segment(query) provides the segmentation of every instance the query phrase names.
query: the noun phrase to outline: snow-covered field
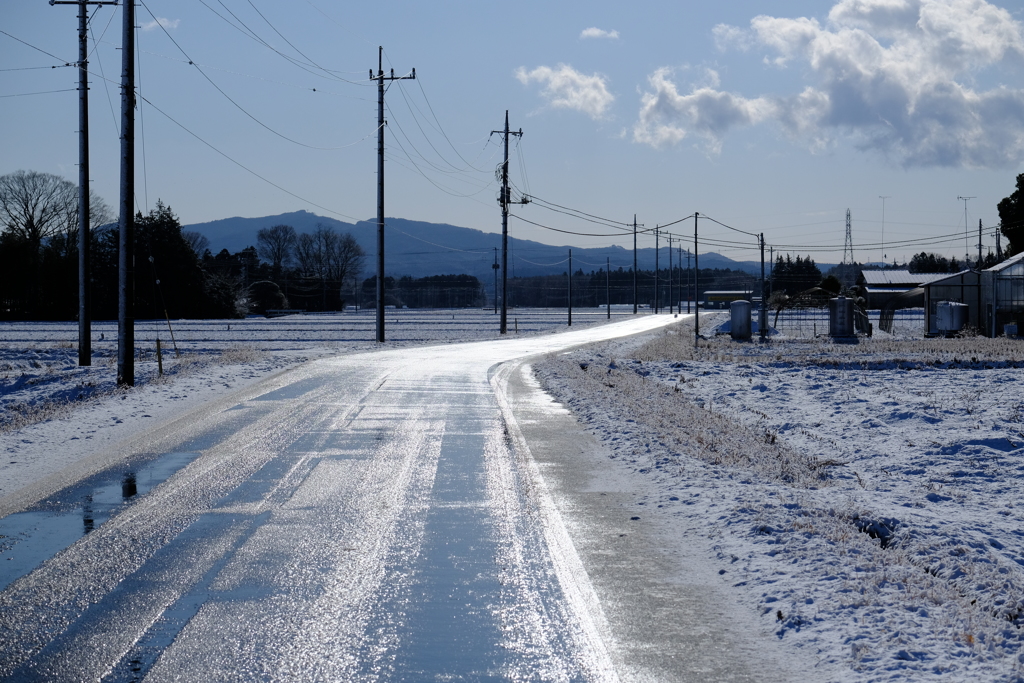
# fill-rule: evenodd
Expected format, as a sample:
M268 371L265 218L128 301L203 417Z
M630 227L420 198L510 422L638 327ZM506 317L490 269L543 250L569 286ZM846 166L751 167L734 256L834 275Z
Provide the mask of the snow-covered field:
M544 386L608 446L613 457L648 494L637 503L664 520L681 546L692 533L710 539L722 580L761 615L756 628L774 630L782 646L817 668L823 680L862 681L977 680L1024 680L1024 491L1021 486L1024 469L1024 341L980 338L923 340L878 338L855 344L776 338L771 344L737 343L725 336L703 341L696 350L688 322L637 348L619 342L560 355L536 366ZM702 319L702 329L713 328L711 316Z
M375 310L319 315L295 315L271 319L252 317L240 320L199 320L136 321L136 387L127 391L116 386L116 322L96 322L92 324L93 356L91 367L78 367L77 323L0 322L0 504L7 495L62 468L80 458L213 399L311 359L379 348L375 340ZM490 309L458 309L448 310L386 309L386 347L498 339L499 316ZM508 312L509 339L519 335L552 333L568 329L565 309L513 309ZM604 309L574 309L573 328L607 322ZM158 376L156 340L161 339L164 377ZM612 322L632 313L630 308L612 308Z
M646 492L638 502L651 516L658 515L682 546L696 536L710 541L722 581L761 616L754 628L774 630L782 650L817 667L822 681L1024 680L1021 627L1024 619L1024 399L1017 388L1024 379L1024 341L979 339L917 340L880 336L853 346L777 337L768 346L713 338L695 349L685 322L645 343L622 341L569 353L536 365L543 384L605 442L624 473ZM115 388L115 325L94 324L94 366L78 368L75 324L0 324L0 500L99 448L309 359L375 348L373 314L367 311L335 315L223 321L171 321L181 357L176 357L165 322L138 322L137 388ZM387 311L389 346L496 339L498 318L490 311L402 311ZM565 311L511 311L509 331L536 335L565 330ZM604 311L574 311L574 325L605 323ZM158 378L154 353L157 335L163 342L165 377Z

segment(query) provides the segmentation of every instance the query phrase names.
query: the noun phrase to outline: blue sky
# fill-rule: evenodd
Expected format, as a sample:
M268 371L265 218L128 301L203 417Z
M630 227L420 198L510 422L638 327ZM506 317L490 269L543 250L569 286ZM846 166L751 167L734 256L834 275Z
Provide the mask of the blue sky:
M881 260L905 259L922 249L960 258L978 239L939 239L964 230L964 195L970 227L997 225L996 205L1024 169L1024 9L976 0L841 0L837 2L621 3L353 3L334 0L143 0L137 7L140 86L137 200L143 211L163 198L186 223L305 210L346 220L374 218L376 211L376 85L366 80L383 44L385 69L404 75L415 66L418 79L394 83L387 92L387 215L500 231L494 170L501 157L498 136L506 108L522 142L514 140L510 174L517 187L551 203L624 222L662 225L697 211L748 232L764 232L768 244L826 262L841 261L847 208L851 209L856 260ZM36 0L6 0L1 5L0 82L0 174L26 168L77 178L77 76L73 68L44 68L77 58L77 9ZM118 140L120 9L102 6L91 21L91 136L93 189L116 206ZM554 244L631 246L632 238L569 236L511 218L512 235ZM536 223L574 232L616 233L533 203L514 212ZM751 243L751 238L702 220L701 237ZM740 260L755 259L752 247L708 248ZM669 229L692 235L692 220Z

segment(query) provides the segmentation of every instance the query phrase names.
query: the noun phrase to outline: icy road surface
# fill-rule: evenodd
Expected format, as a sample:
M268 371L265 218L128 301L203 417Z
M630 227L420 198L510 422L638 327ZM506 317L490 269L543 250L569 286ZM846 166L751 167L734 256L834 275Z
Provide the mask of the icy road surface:
M566 412L537 398L538 390L524 385L521 364L498 364L586 343L655 329L673 318L648 316L613 325L545 337L369 353L318 361L215 404L79 466L75 481L62 481L21 511L0 520L5 568L0 566L0 679L21 681L308 680L633 680L644 679L759 680L764 661L751 673L750 644L729 629L713 597L692 584L675 590L656 576L657 550L639 534L615 552L600 541L624 522L603 519L582 472L565 462L547 483L530 454L531 434L557 468L559 455L582 447ZM512 408L518 401L530 417L521 429ZM509 399L509 383L518 376L516 397ZM572 534L586 541L578 551Z

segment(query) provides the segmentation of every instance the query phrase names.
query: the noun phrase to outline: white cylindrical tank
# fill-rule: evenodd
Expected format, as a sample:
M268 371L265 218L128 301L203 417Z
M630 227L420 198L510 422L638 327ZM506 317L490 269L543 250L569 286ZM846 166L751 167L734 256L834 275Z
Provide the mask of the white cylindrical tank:
M945 333L957 332L963 329L967 323L969 308L966 304L955 302L943 301L936 304L936 327L938 331Z
M831 299L829 303L830 314L829 318L830 322L829 336L833 337L851 337L855 336L854 325L854 303L853 299L841 296L836 298Z
M730 329L732 338L739 340L749 340L751 337L751 302L743 300L737 300L730 303L731 315L731 324Z

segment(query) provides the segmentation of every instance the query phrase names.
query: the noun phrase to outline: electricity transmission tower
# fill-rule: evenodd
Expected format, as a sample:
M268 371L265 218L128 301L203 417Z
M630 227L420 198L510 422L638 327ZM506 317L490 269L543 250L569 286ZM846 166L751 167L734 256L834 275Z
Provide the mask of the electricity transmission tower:
M970 250L969 243L969 238L970 230L968 222L968 217L967 204L968 200L977 198L973 196L958 196L958 200L964 201L965 207L965 216L964 220L965 232L965 264L969 264L969 254Z
M67 4L78 5L79 9L79 60L77 64L79 71L79 231L78 239L79 253L79 271L78 275L79 295L79 339L78 346L80 366L91 366L91 317L89 271L90 224L89 189L89 129L88 106L88 51L87 46L88 18L87 5L117 5L115 1L83 0L50 0L50 5Z
M522 130L516 131L509 131L508 114L506 109L504 130L492 130L491 135L498 134L503 136L504 148L504 157L501 172L502 185L498 201L501 207L502 215L502 262L501 266L502 276L500 334L507 334L507 290L508 254L508 224L509 206L512 202L508 181L509 143L509 135L522 137ZM524 196L517 203L525 204L529 202L528 198Z
M378 192L377 235L376 330L376 341L380 343L385 342L384 298L385 300L384 273L384 128L385 124L384 113L384 105L385 81L412 79L416 77L415 68L412 69L411 75L396 77L392 68L390 76L385 76L382 67L382 46L379 46L379 59L378 72L375 77L371 69L369 73L371 80L378 80Z
M847 209L846 214L846 230L844 251L843 264L850 265L854 265L852 234L852 228L851 213L850 209Z

